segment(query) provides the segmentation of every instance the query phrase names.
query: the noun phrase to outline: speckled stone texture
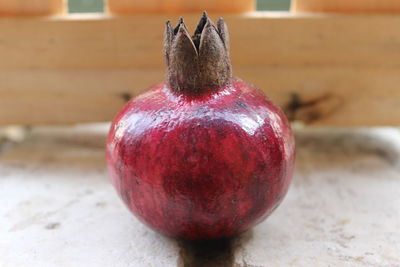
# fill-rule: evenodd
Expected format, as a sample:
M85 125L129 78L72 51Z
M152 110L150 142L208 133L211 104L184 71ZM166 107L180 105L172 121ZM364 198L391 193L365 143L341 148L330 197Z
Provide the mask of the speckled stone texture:
M319 129L296 129L297 149L297 164L292 185L280 208L261 224L237 238L208 243L179 242L154 233L136 220L123 205L111 186L105 168L104 147L107 125L66 128L41 128L31 130L26 136L13 134L15 141L0 136L0 226L0 267L37 266L195 266L249 267L260 266L400 266L400 131L390 128L347 130Z

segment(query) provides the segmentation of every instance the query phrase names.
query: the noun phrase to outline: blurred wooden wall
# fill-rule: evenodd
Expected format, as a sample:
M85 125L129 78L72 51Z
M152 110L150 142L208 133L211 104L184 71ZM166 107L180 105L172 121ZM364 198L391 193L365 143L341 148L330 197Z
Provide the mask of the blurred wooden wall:
M230 29L234 74L255 84L286 111L290 119L302 121L310 125L353 126L400 125L400 89L400 17L396 14L349 14L301 13L297 11L279 13L248 11L254 8L254 1L244 1L241 10L209 14L214 20L223 15ZM166 19L176 21L181 14L193 31L201 12L147 11L140 12L134 9L130 14L121 15L109 5L111 12L104 14L63 14L65 2L54 1L49 6L57 4L59 8L40 7L44 10L54 10L45 15L3 12L0 18L0 124L65 124L111 120L128 98L138 94L148 87L163 80L164 74L164 65L162 57L162 36ZM123 0L113 0L122 6Z

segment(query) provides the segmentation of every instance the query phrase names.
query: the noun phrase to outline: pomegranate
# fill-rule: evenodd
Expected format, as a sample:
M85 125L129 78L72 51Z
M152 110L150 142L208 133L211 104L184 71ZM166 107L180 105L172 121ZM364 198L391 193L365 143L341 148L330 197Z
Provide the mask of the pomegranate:
M243 232L266 218L279 204L288 190L294 166L294 139L288 122L281 110L272 103L260 90L240 79L232 77L229 55L229 39L226 25L221 18L215 26L205 12L191 38L182 18L174 29L168 21L166 25L164 49L167 67L167 81L152 87L140 95L130 100L114 119L109 133L107 145L107 161L113 184L126 205L141 221L157 231L169 236L189 240L202 240L229 237Z

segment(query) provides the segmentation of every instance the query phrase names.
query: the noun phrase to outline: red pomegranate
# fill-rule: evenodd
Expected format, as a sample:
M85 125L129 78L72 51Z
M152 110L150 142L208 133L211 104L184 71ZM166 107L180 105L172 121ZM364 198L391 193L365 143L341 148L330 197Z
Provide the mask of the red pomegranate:
M229 55L229 40L226 25L220 18L216 26L204 13L194 34L191 38L182 18L175 29L167 22L165 36L165 55L167 66L167 81L152 87L126 104L112 123L107 144L107 159L112 181L126 205L141 221L157 231L169 236L190 240L202 240L229 237L243 232L266 218L279 204L288 190L294 166L294 141L289 124L283 113L258 89L242 80L232 77Z

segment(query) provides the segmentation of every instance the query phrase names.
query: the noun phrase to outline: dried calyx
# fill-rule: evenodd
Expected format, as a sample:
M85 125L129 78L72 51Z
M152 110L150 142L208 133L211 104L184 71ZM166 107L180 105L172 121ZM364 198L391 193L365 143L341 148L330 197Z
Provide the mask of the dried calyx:
M174 29L169 21L166 24L164 47L167 69L167 80L169 85L172 90L186 94L193 95L197 95L211 90L215 90L229 83L232 76L232 70L229 55L229 38L226 24L222 18L219 19L216 25L211 21L205 12L204 12L192 37L190 36L182 18L179 20L178 24Z

